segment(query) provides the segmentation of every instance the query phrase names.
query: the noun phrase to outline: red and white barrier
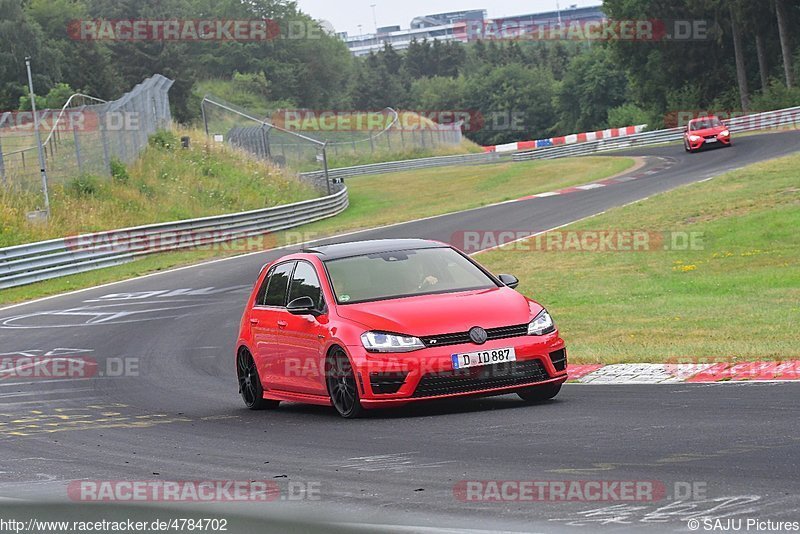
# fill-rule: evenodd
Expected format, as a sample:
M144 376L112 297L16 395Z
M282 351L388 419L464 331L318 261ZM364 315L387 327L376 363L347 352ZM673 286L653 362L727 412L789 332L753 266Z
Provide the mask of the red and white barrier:
M571 365L568 370L570 381L587 384L636 384L679 383L683 382L696 383L722 383L780 381L800 381L800 360L744 362L734 363L687 363L588 365Z
M527 141L511 143L507 144L483 147L485 152L495 152L499 153L520 151L553 146L567 145L612 138L624 137L643 132L647 125L640 125L621 128L616 128L557 137L532 141Z

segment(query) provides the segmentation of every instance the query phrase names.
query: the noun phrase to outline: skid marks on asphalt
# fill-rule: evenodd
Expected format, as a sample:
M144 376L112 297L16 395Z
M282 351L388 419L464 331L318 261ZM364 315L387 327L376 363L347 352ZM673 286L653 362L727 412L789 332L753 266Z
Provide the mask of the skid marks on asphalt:
M719 519L760 514L764 513L762 497L758 495L741 495L695 500L676 500L663 505L623 504L596 507L548 519L552 522L559 522L573 527L628 526L636 524L649 525L671 523L686 523L692 520Z
M0 329L37 329L91 327L173 319L191 316L211 308L212 303L218 306L220 301L232 294L237 295L247 290L251 286L241 285L223 288L210 287L199 289L185 288L181 289L107 294L97 298L84 300L81 306L16 315L0 319ZM240 302L230 298L231 304Z
M55 408L28 410L17 413L0 413L0 438L9 438L68 431L76 431L115 428L125 428L130 429L151 427L156 425L185 422L192 422L190 418L181 415L159 414L144 414L129 410L129 405L113 403L109 404L91 404L83 407Z
M385 471L399 473L408 471L414 469L427 469L439 467L451 463L455 463L455 461L450 461L428 462L420 463L416 457L420 452L407 452L402 453L383 455L366 456L349 458L347 463L339 466L340 468L353 469L360 471L374 472Z

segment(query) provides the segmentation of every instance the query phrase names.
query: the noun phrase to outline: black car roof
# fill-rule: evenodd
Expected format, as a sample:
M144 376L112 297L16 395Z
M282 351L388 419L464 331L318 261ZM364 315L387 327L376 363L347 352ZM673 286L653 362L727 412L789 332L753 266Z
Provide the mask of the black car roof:
M321 260L331 260L363 255L406 250L419 249L442 248L448 246L437 242L421 239L386 239L380 240L360 241L308 247L302 252L320 255Z

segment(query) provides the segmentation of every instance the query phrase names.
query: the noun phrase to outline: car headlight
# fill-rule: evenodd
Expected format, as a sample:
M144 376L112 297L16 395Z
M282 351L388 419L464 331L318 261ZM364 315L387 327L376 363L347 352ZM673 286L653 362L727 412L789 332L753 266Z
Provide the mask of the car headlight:
M694 135L693 135L689 137L689 138L691 142L696 142L700 140L701 138L701 137Z
M419 338L415 337L379 332L367 332L361 335L361 340L364 347L368 352L391 353L396 353L409 352L425 348L425 346Z
M719 136L724 137L728 137L730 134L729 130L723 130L719 135Z
M542 310L533 321L530 322L528 326L528 335L540 336L551 333L555 331L555 325L553 319L546 310Z

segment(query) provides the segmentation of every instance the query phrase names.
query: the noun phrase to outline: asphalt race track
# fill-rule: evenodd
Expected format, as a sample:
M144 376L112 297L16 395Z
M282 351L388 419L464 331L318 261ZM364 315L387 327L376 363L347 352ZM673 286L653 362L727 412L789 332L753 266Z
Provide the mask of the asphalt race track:
M0 509L14 500L67 501L67 486L72 480L273 480L278 484L319 485L320 501L249 504L208 509L251 516L368 524L367 529L384 530L397 523L479 531L559 531L592 532L603 524L610 531L686 531L688 519L705 517L800 521L800 385L789 383L627 386L567 385L555 401L535 406L523 406L515 396L446 401L372 413L365 419L344 421L329 408L285 404L276 412L247 412L238 395L233 363L234 342L243 305L261 265L282 253L272 251L184 269L0 310L0 353L90 355L104 376L80 380L0 380ZM360 233L346 238L419 237L450 241L456 232L467 230L545 230L648 196L800 149L800 131L736 138L734 147L687 155L679 145L631 150L625 154L648 157L644 171L670 162L667 170L597 189L500 205ZM453 487L464 480L551 480L657 481L666 493L656 502L504 502L462 503ZM137 367L122 378L112 376L131 361ZM273 523L254 521L261 531Z

